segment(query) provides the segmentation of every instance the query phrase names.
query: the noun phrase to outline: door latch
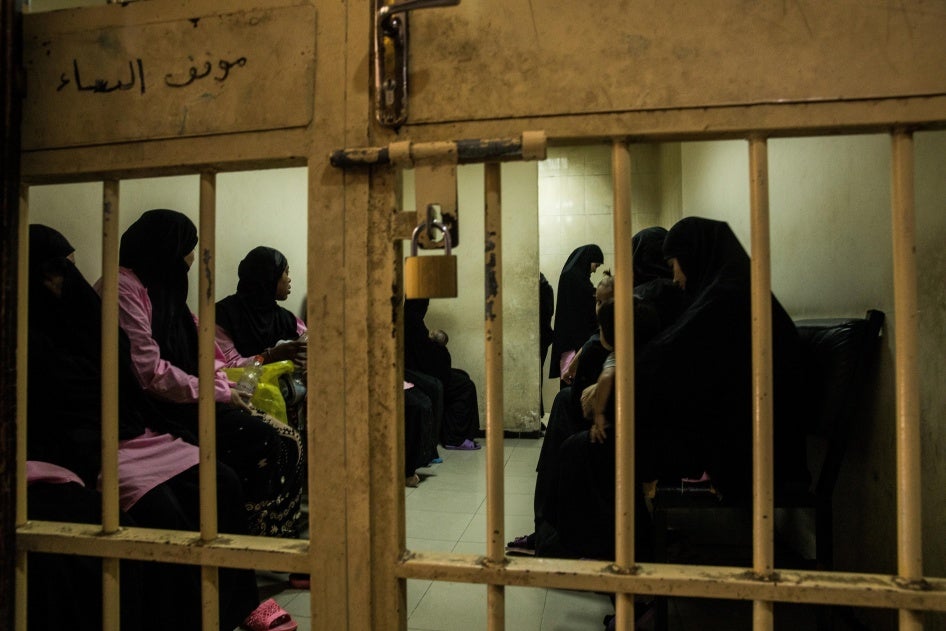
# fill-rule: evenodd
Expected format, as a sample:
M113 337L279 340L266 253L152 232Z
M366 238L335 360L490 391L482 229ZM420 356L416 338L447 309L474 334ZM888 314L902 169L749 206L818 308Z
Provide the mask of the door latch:
M407 68L408 44L407 12L418 9L432 8L458 5L461 0L405 0L401 2L379 5L376 12L374 53L375 73L375 105L377 121L383 126L397 127L405 123L407 119L408 87L408 72Z

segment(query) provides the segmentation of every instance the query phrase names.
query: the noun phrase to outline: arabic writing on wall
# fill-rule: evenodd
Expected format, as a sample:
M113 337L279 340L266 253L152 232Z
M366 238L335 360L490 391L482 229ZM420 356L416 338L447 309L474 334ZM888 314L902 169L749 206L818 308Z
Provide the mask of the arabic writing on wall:
M67 85L74 84L77 91L89 91L95 93L109 93L119 90L125 91L133 89L137 86L141 94L145 94L147 87L143 62L141 58L128 61L128 79L123 76L113 82L108 79L96 77L83 81L78 60L73 58L71 79L66 71L61 74L57 92L62 91ZM171 88L182 88L209 76L216 82L223 82L228 79L231 69L238 67L245 67L247 63L246 57L242 56L232 61L220 59L216 65L220 72L214 73L214 65L206 60L200 68L193 65L185 72L179 75L170 72L164 76L164 85Z

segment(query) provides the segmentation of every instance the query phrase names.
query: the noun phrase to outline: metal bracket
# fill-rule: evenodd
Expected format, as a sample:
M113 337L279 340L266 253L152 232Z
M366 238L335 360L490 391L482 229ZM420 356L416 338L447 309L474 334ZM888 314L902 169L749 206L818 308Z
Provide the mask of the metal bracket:
M407 86L408 78L407 64L408 56L408 41L407 12L420 9L459 5L460 0L406 0L393 4L383 4L377 8L375 23L374 54L375 72L375 105L377 122L388 127L398 127L407 121L408 90Z
M446 226L449 231L453 247L457 247L460 242L457 194L457 165L420 165L415 168L415 199L418 220L426 221L427 227L418 240L419 246L424 249L435 249L444 248L444 237L441 231L433 226L434 221Z

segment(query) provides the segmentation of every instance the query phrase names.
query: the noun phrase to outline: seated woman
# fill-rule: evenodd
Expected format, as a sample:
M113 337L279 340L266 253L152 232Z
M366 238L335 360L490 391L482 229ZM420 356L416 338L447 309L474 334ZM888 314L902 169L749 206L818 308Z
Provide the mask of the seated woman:
M675 273L675 280L689 296L690 304L678 320L645 344L635 358L636 477L641 482L662 479L700 478L705 472L723 492L734 497L750 492L752 455L751 318L748 256L727 223L691 216L678 222L669 232L663 249ZM613 439L612 416L606 413L596 418L593 429L571 436L561 447L560 515L570 515L567 525L560 522L559 538L568 555L613 558L614 525L613 490ZM798 340L794 324L775 297L771 296L772 312L776 490L807 484L803 430L798 423L795 406L799 375ZM649 541L642 534L637 540L638 557L646 559ZM647 532L637 521L639 533Z
M481 448L474 440L479 429L479 411L475 384L465 371L452 367L450 353L446 346L446 334L441 331L430 332L424 321L429 303L428 299L407 299L404 305L404 369L437 379L442 387L443 409L440 440L446 449L475 450ZM422 388L426 387L425 380L411 373L410 380ZM432 400L437 396L437 392L428 392Z
M44 484L29 490L39 503L31 507L31 515L55 516L78 521L99 521L88 513L98 500L87 496L97 486L101 464L102 389L101 358L101 304L98 296L72 263L73 248L63 236L47 226L34 225L30 227L30 288L28 346L28 458L34 462L32 482ZM175 418L163 414L144 396L131 371L128 339L119 331L118 463L120 507L135 526L194 531L199 530L198 452L193 433ZM141 589L148 593L167 593L176 607L148 607L142 620L145 629L201 628L200 571L192 566L169 564L144 564ZM230 629L240 624L254 631L270 627L257 624L262 613L276 614L277 628L287 631L296 628L290 617L272 601L260 604L253 571L220 569L220 616ZM245 533L247 528L239 479L229 467L217 465L219 529L224 532ZM61 512L47 504L65 497ZM67 475L49 476L57 471L77 474L73 480ZM57 396L42 388L47 385ZM73 500L76 511L68 510ZM65 486L49 487L60 482Z
M557 544L557 534L546 527L546 511L553 517L557 512L557 486L560 473L559 450L564 441L574 434L590 427L592 416L583 410L585 395L597 381L612 348L601 343L599 332L595 332L583 345L562 375L562 379L570 384L556 395L549 417L538 464L534 502L536 531L507 542L507 553L515 555L554 555ZM632 239L632 253L634 296L635 347L639 348L677 317L683 305L682 292L671 283L672 272L662 255L662 247L667 230L661 227L650 227L637 232ZM600 326L600 308L613 300L615 278L606 272L595 290L595 311Z
M121 240L119 256L119 323L131 343L133 371L139 383L157 407L170 417L181 419L184 426L196 435L198 419L198 360L196 319L187 306L188 270L193 260L197 237L196 228L189 218L178 211L159 209L147 211L125 231ZM250 534L293 537L298 536L305 463L302 443L299 433L287 425L251 409L231 386L222 369L224 357L216 346L215 398L218 458L235 470L242 483Z
M555 305L551 364L549 378L561 377L566 371L574 356L584 343L597 330L594 311L595 295L595 288L589 277L604 261L602 250L598 245L588 244L575 249L569 256L564 265L559 278ZM565 388L569 384L562 378L561 387Z
M228 366L244 366L251 363L255 356L262 355L265 363L286 360L294 361L304 371L306 344L305 339L298 339L306 333L306 325L291 312L279 305L277 301L285 301L291 292L291 283L288 261L282 253L272 247L260 246L250 251L238 266L239 280L236 293L216 303L216 339Z

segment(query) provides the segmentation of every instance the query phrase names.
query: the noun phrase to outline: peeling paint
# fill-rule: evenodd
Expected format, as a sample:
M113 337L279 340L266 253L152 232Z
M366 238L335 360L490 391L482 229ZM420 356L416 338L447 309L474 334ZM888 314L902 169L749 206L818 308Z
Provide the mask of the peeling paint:
M203 270L207 283L207 289L205 299L212 304L214 300L215 293L214 286L214 280L211 265L212 259L212 255L209 249L203 248L201 260L203 265Z

